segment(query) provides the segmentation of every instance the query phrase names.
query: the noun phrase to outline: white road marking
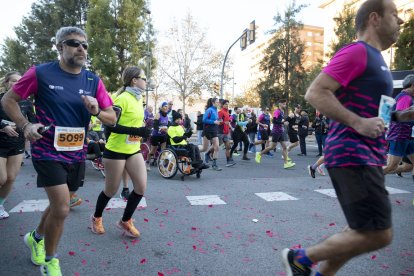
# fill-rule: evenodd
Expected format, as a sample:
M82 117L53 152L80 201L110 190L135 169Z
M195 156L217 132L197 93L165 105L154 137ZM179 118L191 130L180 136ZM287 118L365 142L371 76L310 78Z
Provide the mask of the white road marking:
M49 203L48 199L41 199L39 200L25 200L20 203L12 209L10 211L11 213L26 212L43 212L49 204ZM112 198L109 202L106 208L113 208L111 209L120 208L125 208L127 202L122 199L118 198ZM138 207L144 208L147 207L146 201L144 197L140 202ZM80 207L82 206L81 204Z
M267 201L279 201L294 200L298 200L298 198L293 197L283 192L268 192L266 193L254 193L258 196L262 198Z
M411 193L408 191L402 190L390 187L387 186L386 188L390 195L391 194L398 194Z
M336 196L337 198L336 193L334 189L319 189L314 191L317 192L321 193L330 197L336 198Z
M220 205L227 204L217 195L204 195L200 196L186 196L187 200L189 201L191 205Z

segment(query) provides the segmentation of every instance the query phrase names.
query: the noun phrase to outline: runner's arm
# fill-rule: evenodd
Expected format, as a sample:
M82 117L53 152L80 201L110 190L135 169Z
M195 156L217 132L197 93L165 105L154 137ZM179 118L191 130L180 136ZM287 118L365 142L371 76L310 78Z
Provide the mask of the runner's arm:
M132 127L128 127L117 124L116 126L106 126L106 127L109 131L114 133L123 134L134 135L146 138L149 137L150 133L151 130L149 128L145 127L138 127L140 128Z

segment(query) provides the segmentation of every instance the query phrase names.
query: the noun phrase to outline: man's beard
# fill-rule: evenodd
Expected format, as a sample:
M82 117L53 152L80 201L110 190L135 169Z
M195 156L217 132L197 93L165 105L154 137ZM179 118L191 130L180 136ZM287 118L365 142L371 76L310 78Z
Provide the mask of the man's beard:
M71 67L79 67L81 68L85 66L86 60L87 59L78 60L80 59L76 59L75 60L76 56L72 56L74 57L70 57L67 61L67 64Z

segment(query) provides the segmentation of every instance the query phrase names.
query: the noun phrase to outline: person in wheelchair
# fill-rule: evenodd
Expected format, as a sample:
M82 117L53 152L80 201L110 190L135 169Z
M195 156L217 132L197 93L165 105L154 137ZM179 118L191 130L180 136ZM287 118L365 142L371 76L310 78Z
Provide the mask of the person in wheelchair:
M102 158L102 153L105 147L105 140L101 139L98 133L94 131L90 128L90 129L87 134L86 140L87 144L87 151L88 157L89 159L89 155L93 155L93 160L91 160L92 162L93 167L98 170L103 168Z
M198 146L191 143L188 143L186 139L190 138L192 134L192 130L186 132L181 124L182 122L182 115L174 110L172 116L173 122L168 128L168 136L170 140L170 144L172 147L185 148L189 152L189 156L192 160L191 164L193 168L198 169L206 169L210 167L202 162L199 151Z

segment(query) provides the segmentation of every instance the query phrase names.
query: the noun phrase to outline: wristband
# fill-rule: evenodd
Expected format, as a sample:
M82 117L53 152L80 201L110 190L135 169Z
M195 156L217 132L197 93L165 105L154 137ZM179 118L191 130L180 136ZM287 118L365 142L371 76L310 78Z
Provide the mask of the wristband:
M26 123L21 127L21 131L24 132L26 127L30 124L32 123L28 122Z
M102 109L98 108L98 112L95 114L90 114L93 116L98 117L101 112L101 110Z

